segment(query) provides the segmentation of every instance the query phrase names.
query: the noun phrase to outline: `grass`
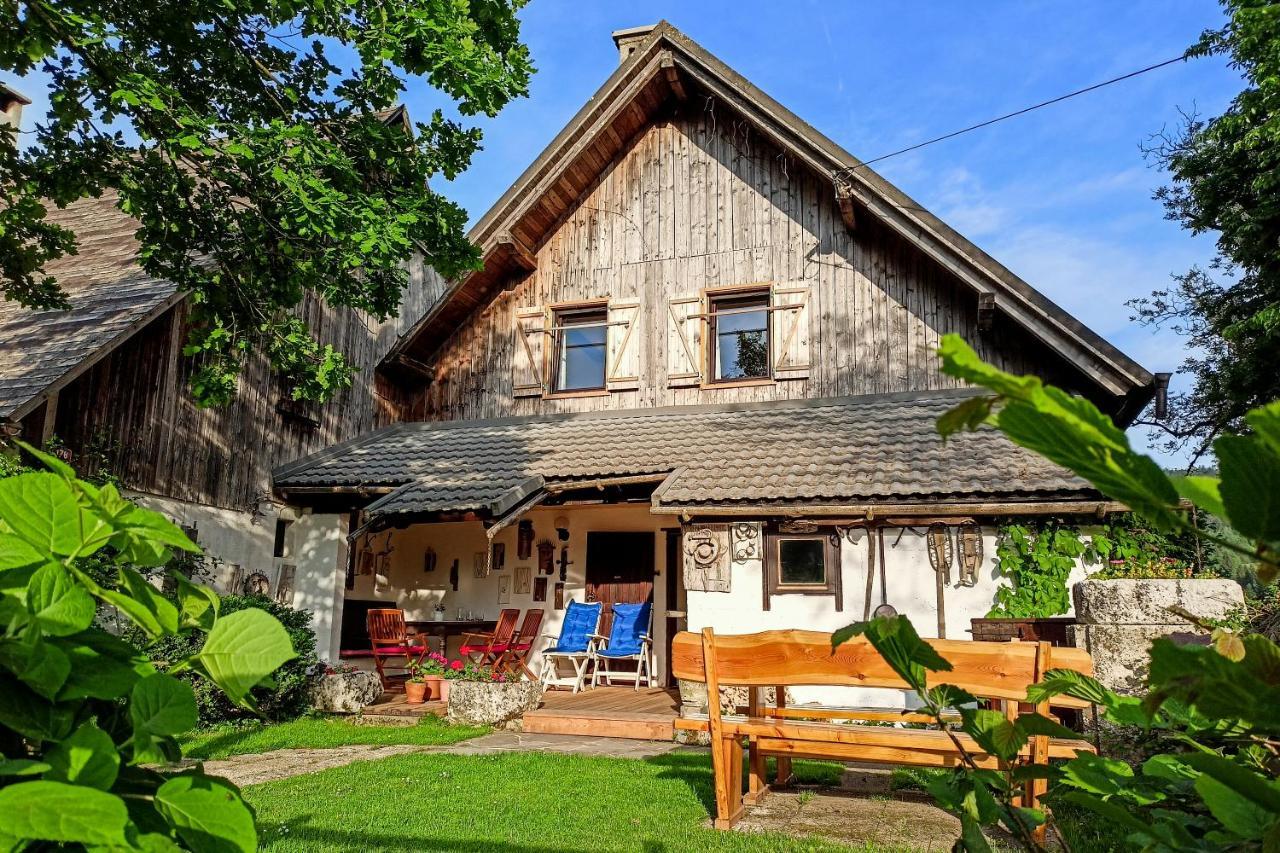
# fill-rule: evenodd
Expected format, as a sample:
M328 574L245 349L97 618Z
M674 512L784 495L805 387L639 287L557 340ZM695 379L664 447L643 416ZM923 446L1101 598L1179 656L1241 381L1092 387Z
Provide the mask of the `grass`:
M588 851L730 851L734 853L856 850L883 853L882 848L845 846L813 838L798 838L772 833L717 832L703 826L714 806L710 762L707 753L677 752L645 760L617 759L528 752L480 756L413 754L366 762L246 788L245 795L258 812L262 850L275 851L494 851L501 853L584 853ZM802 781L828 781L834 771L829 766L806 762L795 767Z
M185 757L208 760L221 759L240 754L258 753L287 748L322 748L352 745L389 745L393 744L438 745L455 743L486 733L489 729L452 725L435 716L427 715L414 726L386 726L356 725L343 718L311 716L284 723L221 726L192 733L182 740Z

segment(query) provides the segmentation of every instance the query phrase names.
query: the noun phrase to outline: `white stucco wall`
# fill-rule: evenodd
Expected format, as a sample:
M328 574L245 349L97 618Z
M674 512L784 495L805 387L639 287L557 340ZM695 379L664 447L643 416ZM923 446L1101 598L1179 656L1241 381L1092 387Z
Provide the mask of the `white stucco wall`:
M307 514L300 516L293 526L293 557L296 561L293 607L313 612L313 628L316 635L316 655L322 660L337 661L341 626L341 607L347 563L347 535L349 527L349 516L345 514Z

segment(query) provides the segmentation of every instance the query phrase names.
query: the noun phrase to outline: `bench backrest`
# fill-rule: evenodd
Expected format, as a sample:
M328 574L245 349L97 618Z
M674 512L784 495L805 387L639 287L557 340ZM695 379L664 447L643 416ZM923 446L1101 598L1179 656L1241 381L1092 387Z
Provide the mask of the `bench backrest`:
M739 635L679 633L673 641L671 668L675 677L695 682L708 681L704 647L714 648L714 677L720 686L784 687L789 686L838 686L910 689L864 637L855 638L831 651L831 634L798 630L781 630ZM1091 675L1093 661L1085 650L1066 647L1049 647L1047 643L995 642L930 639L926 640L954 669L929 674L929 686L945 683L961 687L979 698L1024 700L1029 686L1040 680L1047 669L1070 669Z

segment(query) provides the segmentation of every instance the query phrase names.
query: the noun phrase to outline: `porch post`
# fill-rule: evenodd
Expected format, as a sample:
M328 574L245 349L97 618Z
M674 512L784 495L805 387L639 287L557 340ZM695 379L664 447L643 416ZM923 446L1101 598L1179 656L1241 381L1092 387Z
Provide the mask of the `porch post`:
M323 660L336 660L340 649L341 624L343 600L343 580L346 572L348 518L346 514L307 514L301 516L295 524L296 567L293 607L313 612L313 627L316 637L316 655Z

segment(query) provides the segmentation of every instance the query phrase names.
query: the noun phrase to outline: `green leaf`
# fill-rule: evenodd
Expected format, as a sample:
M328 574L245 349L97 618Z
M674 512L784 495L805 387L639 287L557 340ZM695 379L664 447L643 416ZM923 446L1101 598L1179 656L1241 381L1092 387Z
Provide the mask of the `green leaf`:
M900 616L880 617L867 622L854 623L838 630L832 636L833 654L839 646L858 636L866 636L868 640L894 671L918 692L926 690L926 673L930 671L950 671L951 665L941 657L933 647L919 637L908 618Z
M82 585L78 584L66 569L58 563L45 563L34 575L28 585L27 592L28 609L39 625L46 633L55 636L66 636L77 633L89 627L93 620L96 608L92 598Z
M16 535L5 535L0 527L0 570L20 568L38 565L48 560L48 555L40 551L34 546Z
M1076 732L1037 713L1026 713L1018 716L1014 724L1019 731L1026 736L1044 736L1071 739L1077 739L1081 736Z
M1070 791L1063 794L1063 799L1074 804L1100 815L1110 821L1144 838L1151 837L1151 828L1131 812L1130 808L1106 801L1082 791Z
M1184 761L1186 755L1158 754L1146 760L1142 766L1142 772L1144 776L1155 778L1177 783L1194 781L1201 774Z
M963 431L974 431L990 418L992 409L998 398L991 396L977 396L964 401L939 417L936 423L936 430L944 440L954 434Z
M71 661L71 671L59 697L64 701L84 698L115 699L127 694L140 677L154 672L154 667L135 648L100 629L91 629L72 638L55 641Z
M59 475L68 480L74 480L76 476L74 469L68 464L55 456L40 449L27 442L15 439L14 443L19 447L38 460L52 472Z
M1237 791L1205 773L1195 783L1195 789L1214 817L1230 832L1245 839L1260 839L1275 818L1275 814L1263 808Z
M1253 410L1246 415L1246 421L1253 430L1257 437L1267 444L1273 453L1280 455L1280 401L1276 401L1264 406Z
M159 736L175 736L189 731L197 723L197 707L193 691L188 684L166 674L158 673L139 680L131 692L130 715L134 731Z
M115 782L119 770L120 758L116 746L109 735L92 722L85 722L70 737L64 740L46 754L45 758L51 769L44 775L47 780L79 785L85 785L102 790L109 790Z
M1088 792L1108 797L1120 793L1129 787L1133 779L1133 770L1125 762L1088 753L1082 753L1062 766L1064 783Z
M124 832L129 818L125 805L119 797L88 787L49 781L30 781L0 789L0 815L4 815L4 832L20 839L59 842L76 842L88 845L108 845L125 846Z
M963 723L963 730L971 736L987 754L995 756L1007 762L1011 762L1027 742L1027 735L1021 731L999 711L967 708L959 709Z
M1028 688L1027 702L1031 704L1039 704L1058 695L1065 694L1095 704L1106 705L1116 696L1095 679L1073 670L1063 669L1054 669L1046 672L1042 681Z
M103 520L79 506L76 493L68 482L56 474L37 472L0 479L0 516L13 532L42 552L59 556L86 555L95 551L109 540L111 531Z
M152 638L176 634L179 626L178 609L136 571L123 566L118 573L122 590L99 589L97 593L104 601L115 606Z
M50 643L40 641L31 643L0 642L0 662L33 690L46 699L54 700L70 674L70 662L62 651Z
M50 769L50 765L43 762L26 759L6 759L0 758L0 776L36 776Z
M1189 475L1173 477L1174 486L1182 497L1192 502L1195 506L1219 519L1226 520L1227 514L1220 492L1220 478L1208 476Z
M257 849L257 838L253 814L241 798L238 790L224 780L197 774L185 774L166 781L156 792L156 805L162 815L192 849L212 853L251 853Z
M287 632L276 619L261 609L249 608L218 618L196 660L204 671L234 702L243 703L250 690L285 662L296 656Z
M1273 451L1261 440L1251 437L1228 435L1218 439L1214 444L1222 479L1220 491L1230 525L1249 539L1270 542L1280 540L1280 454Z
M179 572L173 571L169 575L176 583L178 600L184 624L207 631L211 629L216 620L220 607L220 600L216 592L208 587L194 583Z
M969 815L961 814L961 834L952 851L963 851L963 853L990 853L991 848L982 831L981 825Z
M1182 762L1219 782L1266 811L1280 815L1280 785L1220 755L1209 753L1191 753L1178 756Z
M11 683L0 689L0 724L9 728L30 739L40 741L59 741L71 732L74 716L71 706L55 704L42 697L23 684Z

